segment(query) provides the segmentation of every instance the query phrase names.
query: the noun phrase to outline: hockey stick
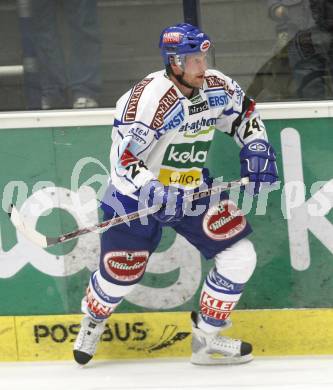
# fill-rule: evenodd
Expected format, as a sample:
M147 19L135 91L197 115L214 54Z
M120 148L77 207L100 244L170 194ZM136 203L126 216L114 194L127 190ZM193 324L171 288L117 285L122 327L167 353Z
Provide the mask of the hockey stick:
M161 206L157 205L128 214L123 216L119 216L85 228L78 229L68 233L66 233L57 237L52 237L44 235L25 223L22 219L16 207L12 204L8 213L11 221L17 230L27 238L41 248L45 248L77 238L85 234L92 232L104 231L113 226L119 225L119 224L132 221L137 219L154 213L159 210ZM218 184L206 190L203 190L189 195L184 198L186 202L190 202L213 195L218 193L245 185L249 182L248 178L241 178L243 179Z

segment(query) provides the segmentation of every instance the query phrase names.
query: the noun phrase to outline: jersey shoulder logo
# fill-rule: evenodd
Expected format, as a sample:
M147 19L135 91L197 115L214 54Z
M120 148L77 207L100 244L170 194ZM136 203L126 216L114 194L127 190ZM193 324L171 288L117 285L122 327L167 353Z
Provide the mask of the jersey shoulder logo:
M165 116L175 104L179 99L176 91L174 87L170 87L167 92L160 98L159 103L149 128L155 129L159 128L163 125Z
M227 83L227 81L217 76L209 76L205 77L207 84L207 85L210 89L215 88L223 88L231 97L234 93L234 89Z
M154 78L145 78L137 84L136 84L132 90L132 92L128 101L126 110L124 116L124 121L127 122L133 122L135 119L137 111L138 103L143 92L145 88L153 79Z

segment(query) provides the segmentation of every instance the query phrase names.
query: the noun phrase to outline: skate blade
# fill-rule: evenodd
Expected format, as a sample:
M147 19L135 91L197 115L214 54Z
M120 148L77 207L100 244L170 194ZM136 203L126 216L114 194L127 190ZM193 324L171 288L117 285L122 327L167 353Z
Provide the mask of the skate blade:
M234 365L247 363L253 360L253 355L251 354L246 355L237 357L231 357L218 355L198 354L192 354L191 359L192 360L190 360L192 364L201 365Z

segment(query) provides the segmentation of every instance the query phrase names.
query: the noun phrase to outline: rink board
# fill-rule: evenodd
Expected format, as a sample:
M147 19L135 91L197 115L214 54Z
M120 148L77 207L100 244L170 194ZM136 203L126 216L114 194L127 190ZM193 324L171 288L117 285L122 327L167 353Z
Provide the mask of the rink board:
M102 217L97 211L98 199L102 198L109 175L109 161L110 137L114 113L112 109L67 112L61 111L42 113L9 113L0 115L0 165L5 167L0 176L0 190L2 194L0 261L0 294L2 298L0 316L57 315L79 313L82 299L91 273L98 266L100 245L99 236L93 233L46 250L39 248L16 231L7 214L8 206L14 202L24 217L25 222L47 236L55 236L98 223ZM268 104L259 107L265 121L271 142L276 150L281 182L281 188L270 193L265 207L259 207L259 198L250 197L251 207L245 207L253 232L250 238L256 248L258 264L236 308L240 310L299 308L331 308L333 292L333 207L315 221L307 210L315 205L316 200L324 198L324 182L332 185L333 103L309 103ZM160 244L150 258L144 277L117 309L117 313L190 311L198 304L203 280L212 266L212 261L208 261L187 241L170 228L165 228ZM207 165L215 178L225 174L228 181L239 177L239 148L231 138L217 132L208 155ZM297 218L287 218L285 211L286 196L284 178L306 185L306 191L298 191L299 206L293 208ZM90 214L84 213L78 198L85 205L95 205ZM320 197L315 198L311 188L318 180ZM319 209L324 210L326 206L319 203ZM332 196L328 190L325 197Z
M72 360L72 347L79 328L80 316L68 313L78 313L90 273L98 264L99 236L92 234L48 250L38 248L15 231L7 216L8 205L13 202L20 208L29 205L26 221L44 234L55 236L81 227L79 202L73 202L71 194L89 201L100 199L98 192L108 177L110 134L112 128L113 110L101 109L96 111L32 113L10 113L1 115L0 164L6 167L0 178L0 188L3 194L1 223L0 292L2 299L0 314L0 361L57 360ZM259 108L266 122L269 137L277 152L282 189L270 193L266 214L256 213L256 201L247 217L255 231L251 237L258 255L258 265L233 315L234 325L229 334L253 342L255 355L306 355L333 354L333 314L332 305L333 285L333 216L332 207L314 224L303 207L314 195L310 190L313 184L332 182L333 102L266 104ZM98 350L97 359L180 357L190 356L190 333L189 310L198 305L202 281L212 265L170 229L166 233L148 265L147 272L133 294L127 297L112 318ZM217 133L217 138L223 137L223 144L214 141L207 162L213 177L228 173L227 181L239 177L238 148L231 139ZM284 179L292 176L306 185L306 198L302 199L300 218L287 220L283 214L285 197L283 189ZM51 214L46 213L35 194L47 194L51 205ZM93 224L99 220L96 213L91 216Z
M333 354L333 309L285 309L283 310L249 310L235 311L232 316L234 325L224 334L252 342L254 348L254 354L258 356L289 355L326 355ZM110 319L101 340L95 359L122 359L186 357L190 355L191 331L189 312L168 312L163 313L146 313L114 314ZM78 332L81 315L57 315L55 316L34 316L0 317L0 361L26 361L71 360L73 343Z

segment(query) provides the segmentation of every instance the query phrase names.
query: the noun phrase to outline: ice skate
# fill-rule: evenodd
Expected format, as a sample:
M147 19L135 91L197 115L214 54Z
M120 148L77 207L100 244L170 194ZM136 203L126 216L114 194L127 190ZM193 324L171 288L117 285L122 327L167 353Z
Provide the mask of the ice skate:
M87 364L91 360L95 353L100 338L103 333L105 328L106 320L99 322L96 321L87 315L81 320L81 326L80 331L74 344L73 351L74 358L76 362L82 365Z
M191 316L192 320L192 350L191 363L201 365L216 365L239 364L248 362L253 359L252 350L252 344L220 335L220 331L213 333L206 333L197 327L197 313L192 312ZM230 322L225 325L222 331L230 327Z

